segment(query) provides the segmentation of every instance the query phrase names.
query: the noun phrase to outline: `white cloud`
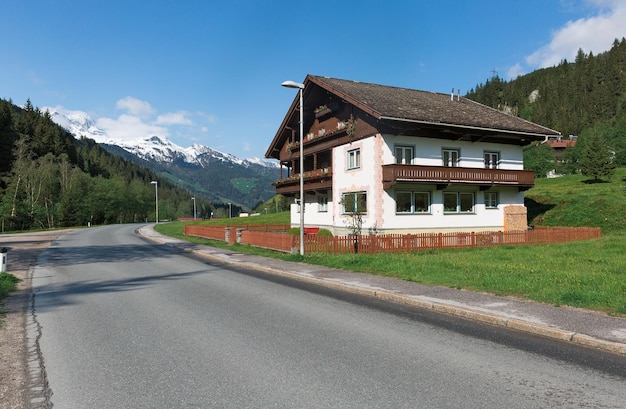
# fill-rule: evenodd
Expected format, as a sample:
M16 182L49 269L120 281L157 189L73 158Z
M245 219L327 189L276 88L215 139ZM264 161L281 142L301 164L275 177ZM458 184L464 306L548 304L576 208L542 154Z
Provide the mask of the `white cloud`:
M128 96L117 101L115 108L126 111L117 118L109 117L101 117L96 122L96 126L101 129L113 140L122 140L126 141L156 136L176 139L175 143L181 143L186 140L195 140L198 133L208 133L209 129L206 125L196 126L195 119L199 118L203 122L213 123L217 121L214 115L198 112L192 113L182 110L160 114L147 102Z
M154 136L169 137L169 130L165 127L145 123L140 117L124 114L115 119L103 117L98 119L96 122L96 127L103 129L110 138L118 140L130 140Z
M512 79L514 79L523 74L523 69L519 63L518 63L508 69L507 74L507 78Z
M164 114L157 117L156 123L166 125L192 125L193 123L188 117L188 113L184 111L178 111L180 112L168 113Z
M125 110L129 113L135 116L142 118L146 118L151 116L154 114L154 110L151 105L147 102L128 96L124 98L117 101L116 106L117 109Z
M591 52L596 55L610 49L615 39L621 39L626 36L626 0L588 0L588 5L595 8L596 12L594 16L567 22L563 27L552 33L550 42L525 58L525 66L517 64L509 69L509 79L514 79L517 75L540 68L555 66L565 59L569 62L574 61L579 49L581 49L587 54Z
M212 124L216 123L218 121L217 117L213 114L207 114L203 112L197 112L196 114L201 117L204 118L205 121Z

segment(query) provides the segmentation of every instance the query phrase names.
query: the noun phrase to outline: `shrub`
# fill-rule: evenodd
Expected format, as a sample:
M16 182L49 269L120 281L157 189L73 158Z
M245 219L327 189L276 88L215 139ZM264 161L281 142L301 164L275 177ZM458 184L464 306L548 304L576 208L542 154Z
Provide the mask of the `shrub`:
M16 290L17 284L20 280L13 275L8 273L2 272L0 275L0 298L5 296L10 292Z
M322 228L317 232L317 236L329 237L333 237L333 233L328 229Z

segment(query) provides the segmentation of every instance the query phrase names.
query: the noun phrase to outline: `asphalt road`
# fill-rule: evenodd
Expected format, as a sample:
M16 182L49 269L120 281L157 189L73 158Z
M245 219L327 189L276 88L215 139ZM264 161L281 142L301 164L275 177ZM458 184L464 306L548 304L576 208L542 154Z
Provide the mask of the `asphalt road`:
M626 401L626 380L618 371L601 371L601 365L585 366L585 356L565 359L558 354L573 354L572 350L535 340L522 349L509 342L492 342L494 328L476 327L472 336L465 331L454 331L450 319L442 326L431 317L422 320L418 314L399 313L317 291L309 291L195 257L169 247L151 244L133 234L137 225L120 225L81 230L61 237L40 257L33 280L35 318L40 328L41 356L51 393L49 399L55 408L468 408L521 408L586 407L623 408Z

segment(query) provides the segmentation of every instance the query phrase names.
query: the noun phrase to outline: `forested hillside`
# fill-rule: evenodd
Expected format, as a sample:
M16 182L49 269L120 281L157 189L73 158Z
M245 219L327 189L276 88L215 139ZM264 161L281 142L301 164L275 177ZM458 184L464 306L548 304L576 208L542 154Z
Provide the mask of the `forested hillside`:
M151 171L109 153L90 139L76 139L69 133L51 120L47 112L43 113L28 100L23 109L6 100L0 100L0 231L131 222L137 222L155 219L155 186L150 181L158 181L159 217L165 219L193 215L193 206L190 193L166 180L160 179ZM198 213L207 214L211 211L208 204L197 202Z
M595 56L591 53L587 54L581 48L574 62L563 61L555 67L538 70L508 82L501 79L496 75L469 92L466 96L484 104L510 113L561 132L564 138L574 135L579 137L576 148L572 149L563 157L560 170L564 173L576 172L582 151L592 136L599 137L611 153L615 166L626 166L626 39L614 40L612 48L606 52ZM538 147L545 162L551 159L545 156L550 153L545 146ZM538 152L527 152L532 158Z
M201 156L197 158L198 163L189 163L181 157L170 162L166 161L147 160L127 151L119 146L103 144L103 148L112 153L151 170L166 179L194 193L194 195L212 203L231 203L240 208L248 210L272 197L276 194L272 183L278 178L278 170L275 168L252 163L244 165L215 157ZM203 162L205 166L199 163Z

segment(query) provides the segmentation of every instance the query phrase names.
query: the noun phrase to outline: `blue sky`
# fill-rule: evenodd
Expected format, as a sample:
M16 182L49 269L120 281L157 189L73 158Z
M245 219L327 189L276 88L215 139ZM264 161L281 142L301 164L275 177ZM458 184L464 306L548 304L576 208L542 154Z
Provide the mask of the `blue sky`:
M166 1L106 0L9 0L2 3L0 17L0 96L22 106L29 97L34 106L86 112L112 137L164 136L185 148L196 142L242 158L263 156L297 91L279 86L285 79L301 82L309 74L447 93L454 87L464 93L490 78L494 69L501 78L510 79L538 68L556 65L564 58L572 62L578 49L597 54L610 48L615 38L626 37L626 0L443 0L383 1L361 0L278 0L274 1L230 0Z

